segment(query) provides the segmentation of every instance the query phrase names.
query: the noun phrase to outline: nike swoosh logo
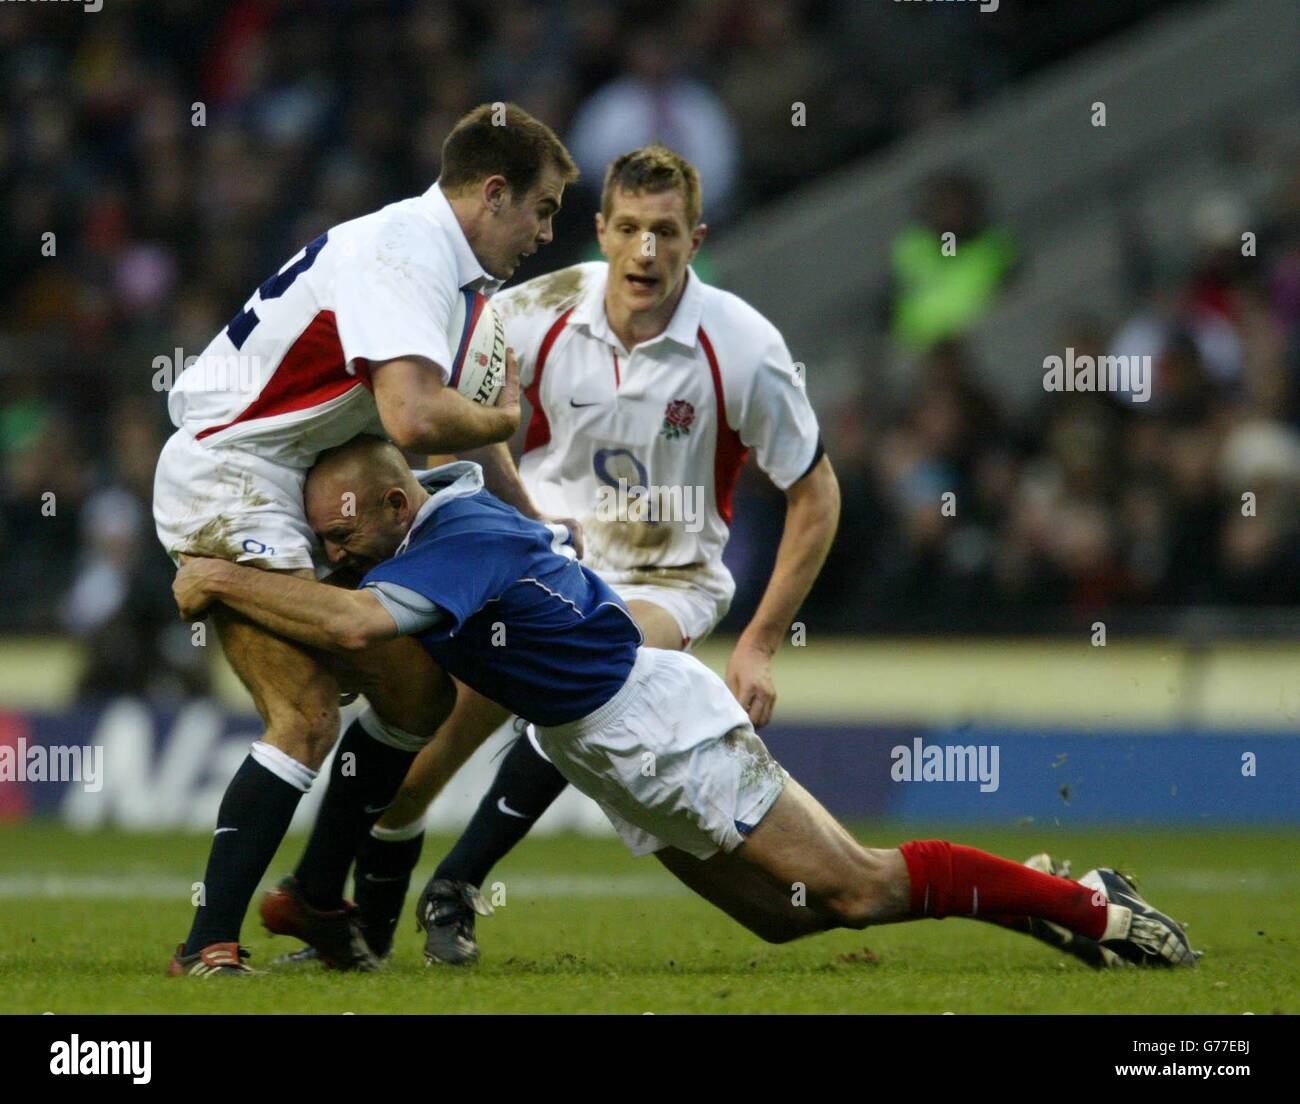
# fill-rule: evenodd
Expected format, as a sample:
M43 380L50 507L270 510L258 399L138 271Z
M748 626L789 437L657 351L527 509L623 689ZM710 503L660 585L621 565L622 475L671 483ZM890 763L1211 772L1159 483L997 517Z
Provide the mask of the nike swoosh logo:
M378 813L383 811L390 807L391 803L374 806L366 806L364 811L368 814Z
M367 872L364 876L365 881L373 883L386 883L403 881L405 876L377 876Z
M601 404L599 402L593 402L579 403L571 399L570 404L572 408L583 408Z
M214 831L213 836L220 834L224 832L230 832L237 831L237 828L229 827L222 828L218 828Z
M529 819L527 815L516 811L509 807L504 796L498 800L498 806L499 811L506 815L521 819Z

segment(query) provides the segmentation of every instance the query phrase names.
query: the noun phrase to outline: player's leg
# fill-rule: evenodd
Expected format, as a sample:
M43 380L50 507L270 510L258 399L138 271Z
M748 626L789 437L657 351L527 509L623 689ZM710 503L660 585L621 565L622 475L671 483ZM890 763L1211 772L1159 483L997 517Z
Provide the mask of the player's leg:
M1004 924L1007 917L1026 916L1049 922L1112 949L1131 961L1164 965L1191 965L1196 959L1180 926L1137 896L1130 885L1112 871L1094 871L1077 883L977 849L941 840L910 841L899 848L875 849L860 846L809 793L792 780L736 853L742 861L757 868L778 885L807 886L807 903L835 926L854 928L913 919L965 916Z
M354 894L367 939L378 954L387 954L423 844L423 819L430 803L477 748L509 718L509 712L458 682L455 708L432 741L417 754L391 804L357 847Z
M670 650L682 650L688 645L691 639L687 631L664 605L644 599L632 599L627 602L628 608L643 633L645 646Z
M338 683L318 653L281 639L217 604L211 618L231 664L255 702L267 731L231 781L222 802L198 912L188 942L168 968L171 973L210 976L241 972L238 932L249 900L286 831L299 800L338 737ZM303 514L302 494L305 472L240 449L205 445L183 430L170 437L159 458L153 497L154 517L162 547L175 559L189 555L230 559L258 567L312 577L314 536ZM364 960L369 956L354 922L342 911L308 916L340 961Z
M765 870L756 870L743 847L702 860L672 847L656 852L656 857L683 883L764 940L777 943L840 926L841 921L834 913L807 902L804 887L797 883L787 886L775 882ZM1075 957L1095 969L1113 968L1131 960L1093 940L1036 917L987 915L976 918L1034 938ZM1024 865L1063 877L1036 860L1045 860L1048 856L1036 856Z
M636 855L673 847L706 861L696 868L668 854L669 867L762 937L779 941L829 927L861 928L870 924L955 915L1001 919L1026 915L1054 923L1076 934L1170 964L1192 959L1179 926L1149 907L1114 872L1096 871L1078 884L972 848L937 840L908 842L900 848L867 848L858 843L820 804L776 763L720 679L690 657L662 651L642 650L617 710L593 727L584 721L538 732L543 747L572 782L600 803ZM749 866L759 879L739 875L741 866Z
M453 683L413 639L400 638L343 659L332 657L329 661L343 688L366 694L369 706L349 727L340 742L332 766L327 789L308 844L293 876L263 902L264 920L289 907L282 895L298 896L315 910L342 909L346 875L358 847L384 809L392 802L417 753L449 713L456 696Z
M288 827L301 796L309 789L338 732L337 683L309 652L256 626L226 608L217 605L211 616L228 660L251 695L266 729L234 776L223 797L204 878L201 901L180 957L197 955L214 945L237 945L245 911Z
M353 678L344 681L367 692L373 709L353 723L340 745L329 790L296 875L317 894L342 895L347 870L355 858L354 892L358 921L373 952L383 958L391 949L393 935L423 843L423 818L430 802L474 751L510 717L507 711L463 685L455 682L455 705L430 741L405 743L401 728L383 723L374 704L386 702L382 685ZM391 663L379 664L376 674L393 683L394 699L385 713L422 726L443 715L445 703L440 694L410 700L409 688L429 682L416 671L406 670L390 652ZM435 875L425 892L448 900L435 902L442 922L435 933L458 945L467 929L471 946L476 883L441 884L449 880ZM513 799L523 807L544 809L565 784L562 778L541 797L532 792L517 793ZM504 854L517 840L481 833L470 836L488 853ZM358 761L367 754L379 764L365 784L359 783ZM456 861L468 869L477 860L461 852ZM544 777L554 770L543 760L535 773ZM285 956L294 961L316 957L304 951ZM429 710L426 721L419 718L421 708ZM528 818L520 834L533 822ZM389 745L378 750L380 739Z
M707 859L700 859L673 846L654 852L656 858L686 886L766 941L776 943L826 930L833 926L820 912L804 906L799 893L777 884L765 872L742 860L736 851L721 851Z
M1098 940L1105 933L1109 909L1084 888L985 853L940 841L913 842L897 849L864 848L793 778L765 816L740 845L703 862L671 849L658 854L677 877L765 940L778 943L835 927L855 928L933 916L964 915L1002 923L1008 914L1041 916ZM980 899L989 902L990 914L980 917Z

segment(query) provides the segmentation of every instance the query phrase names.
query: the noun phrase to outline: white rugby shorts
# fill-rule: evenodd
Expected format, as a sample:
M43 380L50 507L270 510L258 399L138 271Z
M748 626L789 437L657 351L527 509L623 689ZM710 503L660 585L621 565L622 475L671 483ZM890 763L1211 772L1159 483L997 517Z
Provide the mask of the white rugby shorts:
M280 464L245 450L202 444L184 429L176 431L162 448L155 476L153 513L159 539L174 562L181 553L218 558L279 570L314 568L319 545L306 520L302 493L307 471ZM319 574L327 573L327 564L321 557Z
M598 803L630 851L639 857L672 845L702 860L739 846L777 800L789 777L756 734L746 714L721 679L695 658L682 652L642 648L626 685L606 704L580 720L557 727L536 727L536 739L564 778Z
M654 569L626 570L596 569L598 574L627 602L639 600L651 603L663 609L677 622L682 638L681 647L685 650L706 638L728 612L734 592L734 581L724 567L716 570L700 570L688 579L674 577L654 578Z

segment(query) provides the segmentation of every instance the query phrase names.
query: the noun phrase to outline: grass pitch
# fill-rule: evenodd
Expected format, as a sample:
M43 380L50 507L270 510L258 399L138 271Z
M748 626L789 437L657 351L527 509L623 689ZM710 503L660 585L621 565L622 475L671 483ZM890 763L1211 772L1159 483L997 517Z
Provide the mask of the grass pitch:
M491 876L505 886L506 906L478 924L484 962L466 969L425 968L412 918L402 920L395 957L381 976L338 975L312 967L272 967L261 976L230 983L166 978L162 973L170 952L189 927L191 886L201 875L208 842L206 836L76 834L46 823L0 828L0 1013L671 1013L1294 1013L1300 1010L1300 875L1295 862L1300 833L1007 830L882 826L859 829L858 837L879 844L938 835L1020 859L1041 848L1073 859L1076 875L1101 862L1133 871L1152 900L1185 922L1205 957L1194 970L1095 973L1031 940L975 922L952 919L829 934L781 946L768 946L680 887L653 859L631 860L615 840L540 836L526 840ZM253 914L243 932L257 968L297 944L265 935ZM427 840L416 887L452 841L434 837ZM267 877L292 869L303 839L289 839Z

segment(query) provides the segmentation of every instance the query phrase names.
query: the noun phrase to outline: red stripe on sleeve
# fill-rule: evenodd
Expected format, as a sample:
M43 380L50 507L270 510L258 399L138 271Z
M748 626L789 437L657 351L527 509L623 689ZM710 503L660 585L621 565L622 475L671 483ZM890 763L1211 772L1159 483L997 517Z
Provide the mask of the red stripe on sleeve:
M553 345L564 328L574 308L570 308L561 315L547 331L540 346L532 382L525 389L525 394L532 408L523 448L524 453L548 444L550 439L550 426L540 399L540 387L547 358Z
M713 346L702 326L699 330L700 342L709 364L714 389L717 418L717 434L715 446L715 498L720 516L729 527L733 511L733 493L740 472L748 456L748 450L743 444L739 435L728 423L721 373Z

